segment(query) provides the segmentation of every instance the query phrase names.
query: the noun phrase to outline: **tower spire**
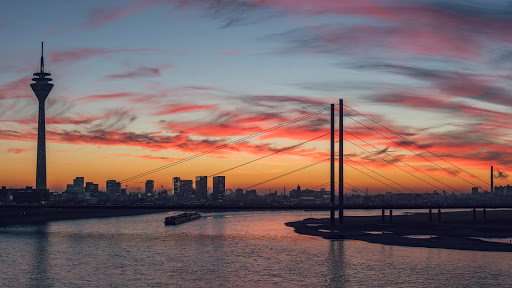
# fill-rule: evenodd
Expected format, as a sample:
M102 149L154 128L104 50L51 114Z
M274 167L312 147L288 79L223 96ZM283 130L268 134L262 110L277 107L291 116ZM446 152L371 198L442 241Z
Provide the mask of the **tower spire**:
M44 73L44 41L42 41L41 44L41 57L40 72L43 73Z

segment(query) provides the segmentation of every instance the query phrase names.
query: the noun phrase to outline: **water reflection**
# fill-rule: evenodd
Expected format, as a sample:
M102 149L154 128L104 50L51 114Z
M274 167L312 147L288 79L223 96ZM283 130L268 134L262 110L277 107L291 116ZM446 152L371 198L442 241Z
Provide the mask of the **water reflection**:
M221 217L215 217L213 221L209 221L204 225L207 225L206 231L212 234L220 236L211 238L202 233L199 234L202 239L199 243L204 247L196 247L197 250L204 250L205 255L214 255L214 257L209 257L205 259L205 266L209 271L206 273L216 274L219 282L222 286L227 287L229 283L230 276L223 265L219 265L219 263L226 263L227 259L225 258L230 254L226 252L226 244L230 244L230 240L226 232L226 222L228 219L225 216ZM196 264L190 263L192 267Z
M49 255L48 251L49 247L49 237L47 224L43 224L39 226L36 226L33 232L33 236L34 242L32 256L32 261L29 273L29 287L53 287L50 276L51 274L51 267L49 259Z
M328 270L329 280L329 287L343 287L346 282L346 270L345 272L346 264L344 244L344 241L330 241L328 258L329 264Z

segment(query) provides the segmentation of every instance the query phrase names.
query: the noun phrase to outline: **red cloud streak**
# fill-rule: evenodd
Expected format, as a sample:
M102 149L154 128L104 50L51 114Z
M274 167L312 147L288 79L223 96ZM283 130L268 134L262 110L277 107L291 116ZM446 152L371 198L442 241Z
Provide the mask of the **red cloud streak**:
M165 115L181 113L186 112L197 111L210 110L217 109L219 105L170 105L166 105L162 107L161 107L159 111L158 110L157 115Z
M31 149L19 148L10 148L6 151L8 151L8 153L18 154L22 153L26 151L28 151Z

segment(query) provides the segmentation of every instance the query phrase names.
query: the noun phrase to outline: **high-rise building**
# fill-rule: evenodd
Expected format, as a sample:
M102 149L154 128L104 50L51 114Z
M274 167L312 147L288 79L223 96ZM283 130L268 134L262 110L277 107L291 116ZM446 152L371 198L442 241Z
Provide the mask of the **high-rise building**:
M45 101L54 85L49 82L53 80L50 78L51 74L45 71L44 63L43 44L41 42L41 54L40 67L39 71L33 74L34 78L31 80L36 82L31 84L30 85L37 98L39 103L38 124L37 158L36 175L36 189L47 189L46 162L45 130Z
M191 180L180 180L180 185L179 189L181 194L190 194L193 190L193 181Z
M106 183L106 191L109 195L113 196L120 193L121 183L116 181L117 180L107 180Z
M154 192L154 180L147 180L145 184L145 193L148 194L153 194Z
M183 203L189 203L195 200L195 198L193 186L193 180L182 180L184 179L180 180L179 189L179 193L175 196L177 196L177 201Z
M225 192L225 176L217 176L213 177L213 201L216 202L220 202L223 200Z
M172 179L173 183L173 191L174 195L179 195L180 193L180 177L175 177Z
M85 191L84 177L77 177L73 180L74 192L79 193L84 193Z
M195 187L197 197L203 200L207 200L208 199L207 182L207 176L196 176Z
M85 187L85 192L91 194L95 195L99 193L99 185L92 182L86 182Z

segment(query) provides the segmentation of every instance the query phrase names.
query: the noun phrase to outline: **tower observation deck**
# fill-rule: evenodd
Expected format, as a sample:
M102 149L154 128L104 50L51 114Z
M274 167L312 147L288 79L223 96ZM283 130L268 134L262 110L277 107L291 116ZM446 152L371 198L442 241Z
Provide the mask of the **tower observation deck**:
M34 72L32 80L35 82L30 85L37 98L39 103L38 124L37 158L36 177L36 189L47 189L46 162L45 128L45 101L54 85L49 82L53 80L48 77L52 75L45 71L44 60L44 44L42 41L41 46L41 59L39 71L35 73Z

